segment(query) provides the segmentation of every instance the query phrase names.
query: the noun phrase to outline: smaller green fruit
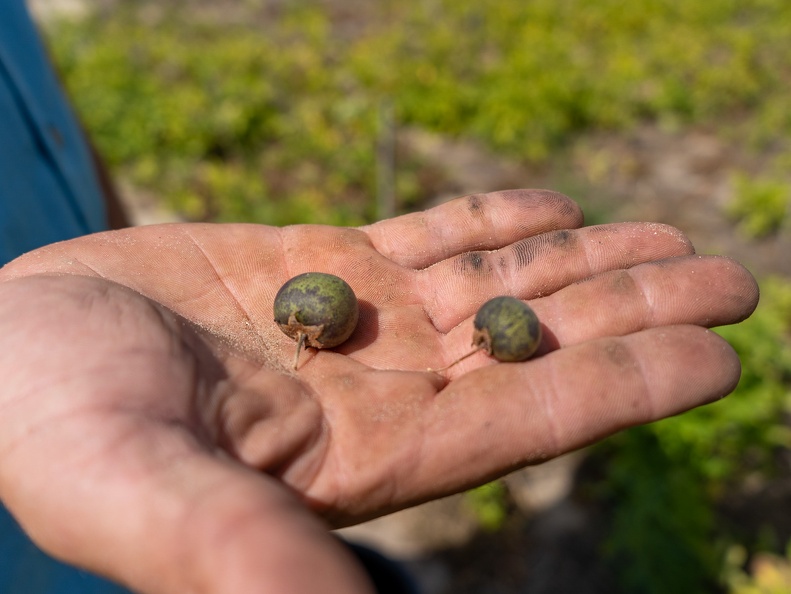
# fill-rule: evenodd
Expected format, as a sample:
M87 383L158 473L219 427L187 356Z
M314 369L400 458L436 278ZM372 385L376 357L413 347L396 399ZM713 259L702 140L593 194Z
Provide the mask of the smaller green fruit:
M487 301L478 311L474 320L473 346L486 351L491 356L502 362L520 362L528 359L536 352L541 340L541 326L537 316L530 306L520 300L507 296L500 296Z
M274 320L285 334L298 342L293 369L297 369L299 354L304 345L320 349L336 347L346 341L354 331L359 318L359 308L357 299L351 287L342 279L334 275L317 272L307 272L294 277L285 283L276 294L274 302Z
M481 350L501 362L519 362L527 360L538 350L542 336L541 325L535 312L525 303L515 298L507 296L500 296L489 300L480 307L473 322L474 329L472 343L473 349L442 369L428 369L435 372L444 371Z

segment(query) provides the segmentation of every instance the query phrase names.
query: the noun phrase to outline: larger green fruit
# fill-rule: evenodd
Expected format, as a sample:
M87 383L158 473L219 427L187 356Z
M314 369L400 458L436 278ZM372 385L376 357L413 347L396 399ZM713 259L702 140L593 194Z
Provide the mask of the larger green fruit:
M342 279L334 275L317 272L308 272L292 278L281 287L274 300L274 320L285 334L297 341L297 351L294 367L296 368L300 351L303 345L321 349L338 346L349 338L356 327L359 317L359 308L356 296L350 286Z

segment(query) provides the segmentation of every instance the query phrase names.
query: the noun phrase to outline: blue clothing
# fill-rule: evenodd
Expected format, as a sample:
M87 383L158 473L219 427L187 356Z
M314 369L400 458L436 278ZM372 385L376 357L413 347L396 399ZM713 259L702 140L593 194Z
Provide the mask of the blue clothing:
M88 146L63 94L23 0L4 0L0 15L0 265L25 252L46 244L106 229L106 214L101 190ZM40 551L26 536L4 507L0 506L0 591L4 594L120 594L128 591L107 581L59 562Z
M0 15L0 265L25 252L46 244L102 230L107 226L105 207L90 151L56 77L49 65L47 55L23 0L4 0Z

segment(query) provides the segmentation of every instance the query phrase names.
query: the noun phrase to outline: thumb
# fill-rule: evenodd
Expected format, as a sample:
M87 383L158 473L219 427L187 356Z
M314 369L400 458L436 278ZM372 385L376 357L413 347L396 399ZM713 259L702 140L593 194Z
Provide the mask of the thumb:
M311 594L317 592L345 594L372 594L373 587L352 554L329 532L326 526L277 481L234 462L202 452L192 452L164 463L160 472L130 480L129 467L122 471L117 456L111 468L102 469L100 478L93 472L80 478L80 493L58 491L59 485L51 485L59 497L36 502L24 497L9 497L9 507L29 534L44 549L63 560L105 576L144 594L260 594L268 592L287 594ZM153 439L143 449L163 451L161 440Z
M146 301L111 284L79 277L30 277L34 280L0 283L0 341L6 354L0 373L4 383L0 396L0 498L33 540L53 556L105 576L144 594L358 593L369 594L373 589L351 555L281 483L233 460L215 446L204 425L196 419L197 365L172 321Z
M152 516L148 534L136 540L144 548L151 542L149 550L137 552L144 555L148 570L139 574L125 564L113 568L114 572L133 572L128 578L133 586L139 585L144 592L175 594L187 592L239 594L273 592L288 594L311 594L316 592L369 594L373 589L354 557L328 532L326 527L278 482L233 463L206 458L196 463L206 490L196 489L192 470L178 488L184 502L178 514L165 513L161 521ZM169 536L162 551L157 551L155 543L163 530L162 521L171 522L165 531ZM173 493L164 495L165 510ZM159 504L151 506L153 510L162 509Z

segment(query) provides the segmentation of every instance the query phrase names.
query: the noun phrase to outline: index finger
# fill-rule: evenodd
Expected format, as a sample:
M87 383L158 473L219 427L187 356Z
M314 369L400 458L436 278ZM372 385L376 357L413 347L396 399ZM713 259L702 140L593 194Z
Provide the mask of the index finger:
M574 201L562 194L553 191L536 189L526 190L519 189L482 194L475 194L455 199L431 209L379 222L363 228L378 252L396 263L409 268L420 269L467 251L497 249L528 237L554 230L577 228L583 225L583 213Z

